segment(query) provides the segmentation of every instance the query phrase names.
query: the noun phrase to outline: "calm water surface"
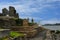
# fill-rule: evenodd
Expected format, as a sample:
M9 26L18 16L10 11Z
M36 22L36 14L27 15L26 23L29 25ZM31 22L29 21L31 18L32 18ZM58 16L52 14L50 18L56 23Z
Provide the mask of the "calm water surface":
M42 26L45 28L53 30L60 30L60 25L56 26Z

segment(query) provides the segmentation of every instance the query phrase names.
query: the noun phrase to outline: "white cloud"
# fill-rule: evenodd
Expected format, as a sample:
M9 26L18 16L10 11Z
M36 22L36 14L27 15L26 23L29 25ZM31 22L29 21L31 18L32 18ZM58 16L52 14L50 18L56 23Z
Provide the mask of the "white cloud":
M60 23L60 20L56 19L58 18L52 18L54 19L44 20L40 22L43 24L51 24Z
M35 20L41 20L43 19L39 17L35 17L27 16L23 16L19 18L24 18L22 19L27 18L32 19L33 18Z
M6 8L11 5L12 6L13 6L20 12L22 12L27 14L31 13L30 14L33 12L37 12L42 11L40 10L46 7L50 7L52 6L44 3L56 1L60 1L60 0L25 0L27 1L23 0L19 0L15 2L11 2L7 3L9 2L5 3L7 2L3 3L4 2L0 3L0 8L6 7ZM37 7L30 8L31 5L35 6L39 6L36 8Z
M37 11L37 13L43 11L43 9L49 7L47 8L52 8L53 7L54 9L53 5L47 3L55 2L56 1L60 1L60 0L21 0L17 1L12 3L12 2L7 3L9 2L5 3L7 2L3 3L4 2L0 3L0 13L2 10L2 8L7 8L7 10L9 6L14 6L16 8L17 12L21 14L21 13L24 14L28 15L32 15L32 13L36 13ZM55 20L45 20L47 21L42 21L42 23L54 23L58 22L58 20L53 21ZM40 20L40 18L34 17L33 16L34 19L39 20ZM23 17L22 15L22 18L25 18L29 16L25 16ZM28 17L31 19L33 17ZM31 8L31 6L32 6L32 7ZM59 22L60 22L60 21L59 21Z
M14 6L16 8L17 12L19 12L23 13L27 15L29 15L33 12L38 12L38 9L36 8L31 8L27 5L23 4L25 5L17 5L10 4L6 5L0 5L0 10L2 10L2 8L7 8L7 10L9 6Z

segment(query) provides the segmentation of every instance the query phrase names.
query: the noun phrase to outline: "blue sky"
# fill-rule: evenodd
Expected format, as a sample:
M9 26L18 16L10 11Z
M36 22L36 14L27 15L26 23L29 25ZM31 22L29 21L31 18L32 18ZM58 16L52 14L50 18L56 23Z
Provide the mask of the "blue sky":
M0 13L2 10L2 8L7 8L7 10L9 6L12 6L16 8L17 12L18 13L19 13L20 18L28 18L32 19L32 17L35 21L36 22L40 23L39 22L42 24L49 23L53 23L51 24L56 23L60 23L60 0L0 0Z

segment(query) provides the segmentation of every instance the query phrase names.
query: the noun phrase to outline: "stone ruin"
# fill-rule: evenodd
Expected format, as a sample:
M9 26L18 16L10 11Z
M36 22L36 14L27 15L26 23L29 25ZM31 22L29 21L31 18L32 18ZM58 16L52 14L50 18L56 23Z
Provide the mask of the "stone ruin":
M1 27L4 28L11 28L13 26L30 26L31 25L32 26L34 21L33 19L31 23L30 24L28 19L23 19L19 18L19 17L18 13L17 13L15 8L11 6L9 6L9 10L8 10L5 8L2 9L2 13L0 13L0 29Z
M9 10L8 10L5 8L2 9L2 13L0 13L0 27L5 28L10 28L11 26L15 26L16 24L15 20L12 19L16 18L14 19L18 18L17 19L19 18L18 14L15 9L14 7L10 6L9 5Z

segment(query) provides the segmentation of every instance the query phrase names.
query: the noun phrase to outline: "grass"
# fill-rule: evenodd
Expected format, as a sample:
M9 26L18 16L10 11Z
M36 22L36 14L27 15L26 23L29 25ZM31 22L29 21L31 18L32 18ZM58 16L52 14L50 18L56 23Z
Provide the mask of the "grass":
M12 31L10 32L10 36L11 38L20 37L24 37L25 35L26 34L15 32L16 31ZM0 40L9 40L9 38L7 37L2 37L4 38L0 38Z
M9 40L8 37L2 37L4 38L0 38L0 40Z
M22 33L20 33L12 31L11 30L10 35L12 38L16 37L20 37L18 36L23 37L26 36Z

